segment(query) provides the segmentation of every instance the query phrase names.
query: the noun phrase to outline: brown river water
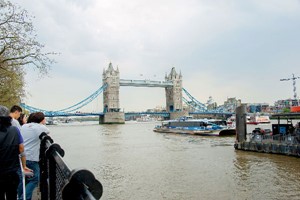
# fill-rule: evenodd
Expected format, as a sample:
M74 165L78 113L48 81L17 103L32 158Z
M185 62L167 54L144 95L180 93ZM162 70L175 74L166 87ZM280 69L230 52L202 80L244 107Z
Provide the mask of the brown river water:
M153 132L153 128L161 122L127 122L123 125L99 125L95 122L75 122L61 125L49 126L52 137L56 143L60 144L65 151L64 159L71 169L82 168L90 170L103 185L104 191L101 199L108 200L122 199L139 200L196 200L200 199L213 200L287 200L300 199L300 158L235 150L233 146L235 137L209 137L173 134L165 134ZM256 126L248 127L250 129Z

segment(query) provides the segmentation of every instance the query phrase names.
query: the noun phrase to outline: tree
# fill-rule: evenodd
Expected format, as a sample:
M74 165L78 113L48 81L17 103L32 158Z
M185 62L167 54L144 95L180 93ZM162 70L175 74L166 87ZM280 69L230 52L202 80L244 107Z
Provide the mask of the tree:
M283 108L283 113L289 113L290 112L290 108Z
M29 15L27 11L13 4L8 1L0 1L0 55L4 58L1 62L1 64L5 64L9 66L24 66L29 64L33 64L39 71L43 73L47 73L50 66L54 61L47 56L55 53L43 53L42 50L44 47L44 45L38 42L36 38L37 37L32 22L32 16Z
M7 70L0 69L0 92L1 96L0 101L0 105L5 105L3 106L11 107L11 106L19 103L21 99L21 97L25 96L24 87L24 82L23 77L24 71L23 73L22 68L15 67L11 67L9 68L11 69ZM0 60L2 60L1 58L0 56Z
M32 22L33 16L30 16L27 11L8 1L0 0L0 84L1 104L5 100L6 103L14 101L13 99L18 95L18 100L25 96L24 87L24 83L25 67L32 66L39 71L41 75L47 74L54 60L48 56L56 54L51 52L43 52L44 45L38 42L36 38L37 37ZM3 97L5 93L7 96Z

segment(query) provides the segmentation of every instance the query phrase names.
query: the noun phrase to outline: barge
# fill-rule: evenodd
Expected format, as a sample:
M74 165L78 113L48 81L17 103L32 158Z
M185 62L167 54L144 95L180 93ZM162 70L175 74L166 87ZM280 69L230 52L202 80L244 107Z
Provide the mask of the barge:
M259 129L255 129L251 134L247 134L246 129L247 126L245 120L245 106L243 105L238 107L236 111L237 124L236 128L237 132L236 137L236 141L234 146L236 150L252 151L257 152L279 154L300 157L300 113L288 113L276 114L272 115L272 118L276 118L277 122L272 124L272 128L268 131L264 131ZM297 120L297 123L292 123Z

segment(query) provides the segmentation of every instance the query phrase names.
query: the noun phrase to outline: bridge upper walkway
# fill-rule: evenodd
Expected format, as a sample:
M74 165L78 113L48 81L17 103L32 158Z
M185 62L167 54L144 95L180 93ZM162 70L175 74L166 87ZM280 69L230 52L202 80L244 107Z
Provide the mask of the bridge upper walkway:
M120 86L126 86L143 87L169 87L173 86L173 82L171 81L161 81L145 80L132 80L120 79Z

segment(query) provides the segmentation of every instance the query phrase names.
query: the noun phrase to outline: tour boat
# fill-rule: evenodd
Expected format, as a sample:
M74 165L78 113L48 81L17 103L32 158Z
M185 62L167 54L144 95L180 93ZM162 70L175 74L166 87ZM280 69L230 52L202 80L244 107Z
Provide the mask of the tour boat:
M228 127L226 122L225 120L209 119L195 119L181 118L179 119L173 120L163 121L161 126L156 126L154 129L155 132L166 133L190 134L192 135L211 136L227 136L234 135L236 134L235 129L231 128Z

